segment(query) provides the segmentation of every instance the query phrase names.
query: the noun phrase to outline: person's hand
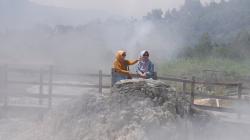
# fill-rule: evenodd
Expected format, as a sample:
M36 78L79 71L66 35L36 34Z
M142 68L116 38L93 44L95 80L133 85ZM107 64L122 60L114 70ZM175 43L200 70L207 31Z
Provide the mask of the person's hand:
M127 77L128 79L132 79L132 77L129 73Z
M140 77L146 79L146 73L142 73L144 74L140 74Z

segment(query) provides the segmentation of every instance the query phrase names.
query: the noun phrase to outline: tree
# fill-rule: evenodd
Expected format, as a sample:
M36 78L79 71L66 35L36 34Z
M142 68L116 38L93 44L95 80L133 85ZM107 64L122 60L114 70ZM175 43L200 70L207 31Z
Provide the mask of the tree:
M204 33L201 37L198 43L198 44L195 49L198 56L203 57L211 56L212 54L213 46L211 38L209 34L208 33Z
M249 56L250 54L250 34L246 31L244 30L239 33L238 34L236 38L233 42L232 44L232 48L233 48L239 52L244 56Z
M150 20L161 20L163 17L163 11L160 9L153 9L152 11L147 14L148 15L144 17L145 19Z

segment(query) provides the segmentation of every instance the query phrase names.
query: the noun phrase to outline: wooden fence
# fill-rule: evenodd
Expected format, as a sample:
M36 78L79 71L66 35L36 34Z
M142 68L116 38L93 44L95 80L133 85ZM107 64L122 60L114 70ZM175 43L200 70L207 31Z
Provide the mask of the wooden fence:
M192 79L179 78L169 77L158 77L158 79L163 80L172 81L180 83L182 83L182 93L191 95L191 106L194 108L196 108L204 110L215 111L222 112L235 113L239 113L239 110L231 108L225 107L217 107L202 105L195 104L194 101L195 98L199 98L216 99L228 100L230 101L241 102L243 101L242 96L243 95L242 91L248 89L249 91L249 88L243 86L241 82L229 83L231 82L225 83L227 82L214 82L196 81L196 76L192 76ZM234 95L222 96L212 95L200 94L195 92L196 85L201 85L220 86L233 87L237 89L237 90ZM187 91L187 87L188 83L190 86L190 91ZM250 111L247 112L245 112L250 114ZM246 94L248 93L243 93Z
M50 108L52 107L52 100L56 98L71 98L76 96L68 95L59 95L53 94L53 88L56 86L72 87L93 88L98 88L99 93L103 93L103 89L108 89L112 86L113 76L112 77L113 71L109 74L105 74L100 70L98 74L74 73L69 73L56 71L53 66L49 66L48 69L32 70L24 68L23 69L17 68L9 68L8 65L3 65L5 66L0 67L0 88L1 96L3 100L3 104L5 107L9 105L8 99L12 97L26 97L37 98L39 101L39 105L43 105L45 100L49 101L47 107ZM242 91L244 88L241 83L235 82L237 83L221 83L219 82L209 83L202 81L197 81L195 75L190 79L185 78L167 77L157 77L159 80L175 82L182 84L182 93L191 95L191 99L192 107L208 110L218 111L225 112L237 112L236 110L228 108L199 105L194 104L194 99L198 97L205 98L221 99L226 100L242 101ZM237 89L237 91L235 94L237 98L230 96L217 96L213 95L199 94L195 92L196 85L205 85L222 86L233 87ZM91 84L93 85L88 84L68 83L59 83L55 82L54 77L58 75L64 75L82 77L98 78L98 84ZM7 87L12 84L25 85L39 85L39 94L25 93L20 93L13 91ZM9 79L10 73L19 73L26 74L24 73L33 74L39 74L39 81L27 81L13 80ZM103 78L110 78L111 85L104 85ZM48 87L48 92L46 95L44 89L46 87ZM188 90L187 86L191 87Z
M57 98L72 98L76 97L75 95L71 95L53 94L53 88L58 86L67 87L71 87L92 88L97 88L99 92L99 93L103 93L103 89L109 89L111 85L103 85L103 78L108 77L110 78L110 75L104 74L103 74L101 70L100 70L98 74L92 73L94 74L80 73L71 73L55 71L53 66L49 66L49 68L47 69L34 70L30 69L22 68L11 68L7 66L9 65L5 65L1 67L0 68L0 91L1 95L0 98L2 98L3 102L3 106L7 107L9 104L8 100L12 97L26 97L37 98L39 101L39 105L43 105L44 100L48 100L48 108L52 108L52 99ZM54 77L59 75L66 76L84 77L97 78L98 78L98 84L91 84L71 83L59 83L55 82ZM16 91L11 88L10 89L10 85L31 85L29 86L35 85L39 86L39 93L37 94L24 92ZM9 79L9 77L12 73L27 74L34 74L39 75L39 81L13 80ZM47 94L45 94L45 87L47 87Z

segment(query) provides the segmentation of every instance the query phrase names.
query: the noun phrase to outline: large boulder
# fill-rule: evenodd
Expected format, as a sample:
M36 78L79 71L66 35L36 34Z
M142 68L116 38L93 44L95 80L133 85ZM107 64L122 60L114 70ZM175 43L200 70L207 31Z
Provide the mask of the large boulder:
M126 80L123 80L119 81L115 84L114 85L112 89L111 89L114 94L120 94L120 97L127 98L137 98L135 99L141 98L146 99L144 98L149 98L153 101L155 105L162 106L167 106L167 110L171 111L172 114L177 115L179 114L181 116L188 115L191 113L190 108L191 104L190 103L191 99L189 95L181 95L176 92L175 88L172 87L164 82L160 81L161 80L145 79L130 79Z

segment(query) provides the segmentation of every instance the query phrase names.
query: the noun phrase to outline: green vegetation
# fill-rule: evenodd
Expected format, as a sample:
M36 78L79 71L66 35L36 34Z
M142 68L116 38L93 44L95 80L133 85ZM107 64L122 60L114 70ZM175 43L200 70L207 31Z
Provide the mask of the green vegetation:
M161 64L159 73L163 75L167 74L172 75L195 75L199 74L204 70L211 70L224 71L232 75L250 75L250 34L246 31L242 31L230 42L228 44L224 43L218 44L220 43L213 42L209 34L208 33L204 33L199 40L197 44L192 47L186 47L183 51L178 54L177 60L175 60Z
M215 58L209 57L211 58L201 59L193 58L183 59L179 59L172 61L160 64L159 71L159 75L199 75L204 70L209 70L207 69L213 70L224 71L230 74L235 75L250 75L250 61L245 60L243 61L236 61L231 59Z
M168 39L176 33L181 33L184 37L183 48L177 55L176 60L171 59L171 61L161 63L158 70L159 75L198 75L204 70L208 69L212 70L223 71L232 75L250 75L250 26L249 24L250 20L249 16L250 12L249 6L250 2L249 0L233 0L225 1L223 0L219 3L213 2L209 5L203 6L199 0L185 0L185 4L178 10L175 9L164 12L159 9L155 9L148 13L144 18L144 20L148 20L158 25L157 27L162 29L162 35ZM171 28L172 34L170 37L165 35L164 29L169 28ZM182 40L176 40L176 42L180 42Z

